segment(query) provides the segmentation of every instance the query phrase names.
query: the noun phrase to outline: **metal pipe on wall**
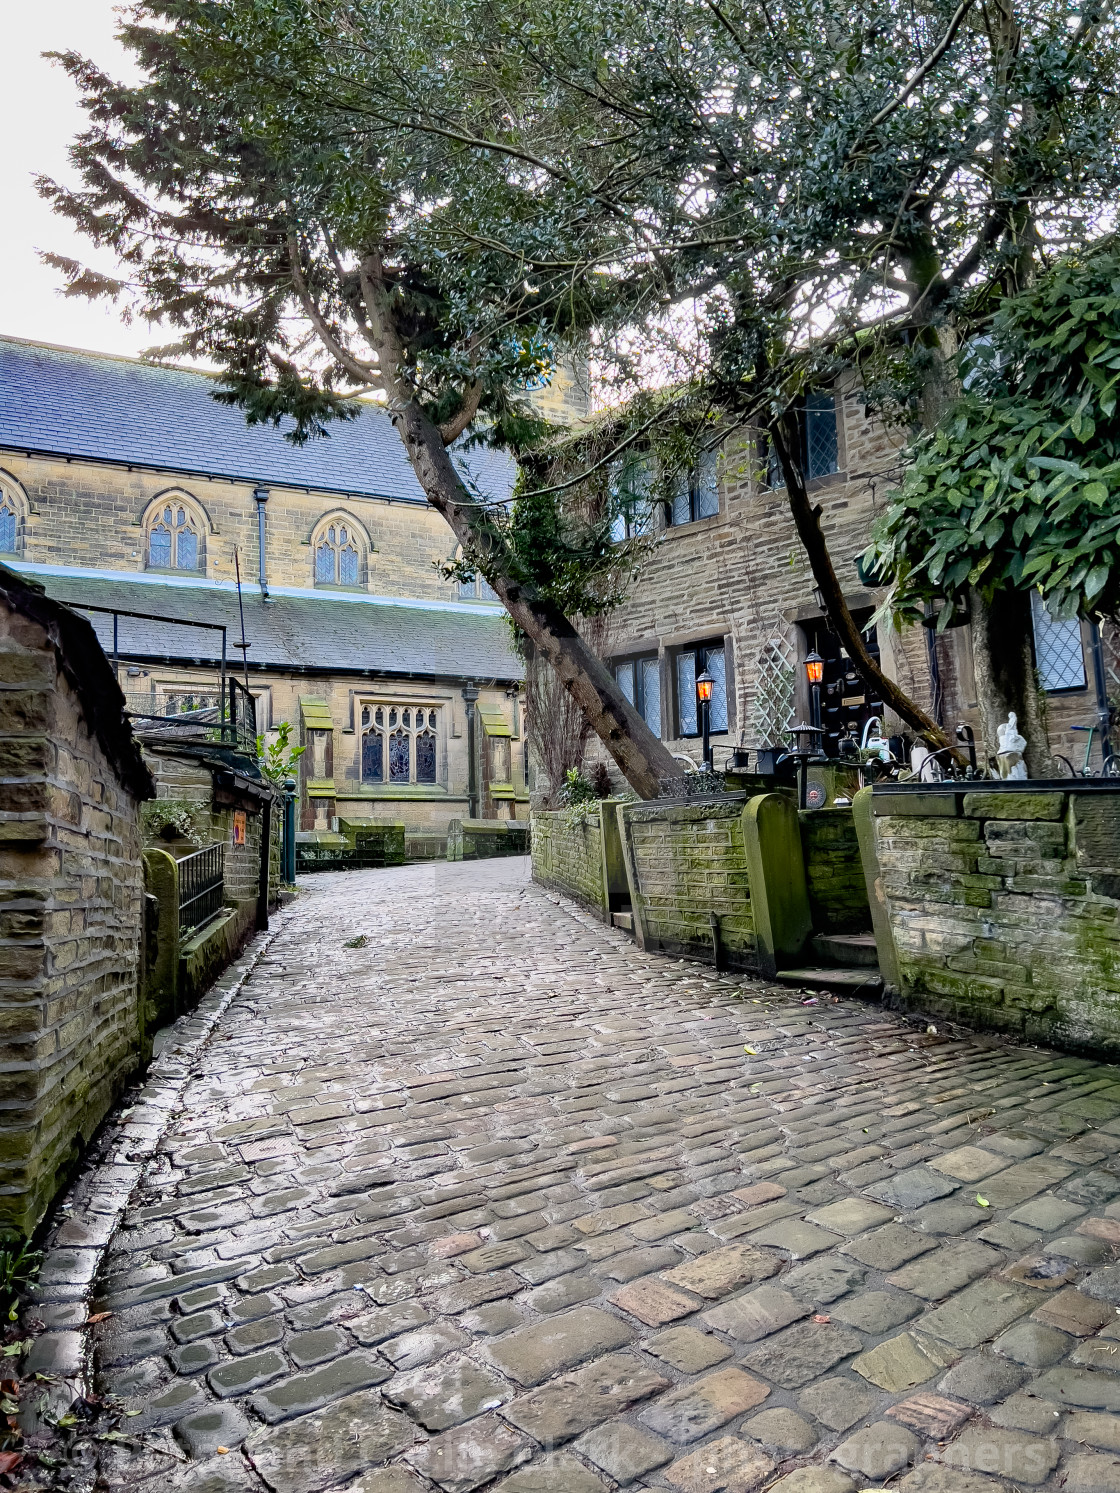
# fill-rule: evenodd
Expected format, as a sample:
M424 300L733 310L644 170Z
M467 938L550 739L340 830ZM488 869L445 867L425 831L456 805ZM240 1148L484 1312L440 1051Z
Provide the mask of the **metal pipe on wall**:
M266 535L266 506L269 496L269 489L261 484L254 488L253 494L257 507L258 529L258 574L262 600L268 601Z

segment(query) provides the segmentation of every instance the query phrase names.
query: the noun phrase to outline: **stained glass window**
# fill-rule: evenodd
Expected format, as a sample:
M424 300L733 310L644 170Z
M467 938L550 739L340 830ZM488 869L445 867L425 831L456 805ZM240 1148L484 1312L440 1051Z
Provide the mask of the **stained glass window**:
M417 782L431 784L436 783L436 745L434 733L425 730L416 737L416 768Z
M371 784L407 784L411 782L435 785L439 781L438 764L438 711L433 708L366 704L361 709L362 744L361 753L361 781Z
M410 737L402 730L398 730L389 736L389 749L390 783L408 783L410 779Z
M381 733L375 730L365 731L362 740L362 781L380 784L384 779L384 763L383 740Z

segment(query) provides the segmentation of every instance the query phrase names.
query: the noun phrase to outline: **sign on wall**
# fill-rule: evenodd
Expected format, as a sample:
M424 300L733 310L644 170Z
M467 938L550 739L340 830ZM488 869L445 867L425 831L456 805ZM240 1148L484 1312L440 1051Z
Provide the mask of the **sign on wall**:
M234 846L244 846L247 842L247 825L246 812L242 810L235 810L233 816L233 825L232 842Z

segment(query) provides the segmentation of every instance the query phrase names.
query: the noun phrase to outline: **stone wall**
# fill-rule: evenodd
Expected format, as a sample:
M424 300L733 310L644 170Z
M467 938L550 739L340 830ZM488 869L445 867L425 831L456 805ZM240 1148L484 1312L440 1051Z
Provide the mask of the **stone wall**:
M561 892L602 917L606 916L607 904L601 819L602 807L595 807L577 817L565 811L536 813L532 816L531 831L532 874L535 881Z
M1099 1054L1120 1055L1120 791L1101 785L1103 792L1085 786L1069 791L986 787L965 793L956 784L932 791L876 788L870 797L877 865L869 869L869 882L881 897L893 939L899 1002L967 1024Z
M31 1233L64 1175L140 1060L143 1034L139 990L144 916L139 803L152 787L116 704L116 727L107 720L115 685L89 625L4 572L0 577L0 1032L0 1236Z
M799 817L813 930L818 933L847 933L865 931L870 925L870 914L862 861L851 808L840 807L801 811Z
M213 580L234 581L234 548L239 548L242 580L257 584L258 535L254 483L142 470L86 460L68 460L0 450L0 465L18 484L25 508L21 530L21 558L34 562L145 573L144 522L155 500L185 496L203 520L201 573ZM275 487L271 488L266 510L268 582L278 586L314 587L313 535L331 514L349 525L362 544L362 589L376 595L457 600L458 587L441 579L435 564L456 554L456 540L444 520L426 503Z
M688 953L706 959L714 958L712 915L717 918L719 946L725 961L732 967L753 967L756 961L756 940L742 819L743 803L735 802L667 805L657 803L628 805L623 814L626 851L637 892L635 912L646 948Z

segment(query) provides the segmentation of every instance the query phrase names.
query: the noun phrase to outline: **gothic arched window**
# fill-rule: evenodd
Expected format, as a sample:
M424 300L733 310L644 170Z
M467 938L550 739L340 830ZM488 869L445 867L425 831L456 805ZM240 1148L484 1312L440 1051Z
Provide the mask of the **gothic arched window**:
M146 552L146 566L153 569L198 571L202 569L203 546L202 542L203 526L200 516L190 504L175 494L169 494L155 504L148 518Z
M14 499L4 490L0 488L0 553L16 553L19 527Z
M318 533L314 542L314 577L316 585L358 586L361 582L361 541L352 523L344 519L335 518L329 521Z
M436 785L438 780L438 760L437 747L439 712L433 708L370 703L363 706L361 716L362 741L361 754L361 781L370 784L421 784Z
M16 484L0 477L0 554L12 555L18 553L22 547L23 533L23 520L26 508Z

